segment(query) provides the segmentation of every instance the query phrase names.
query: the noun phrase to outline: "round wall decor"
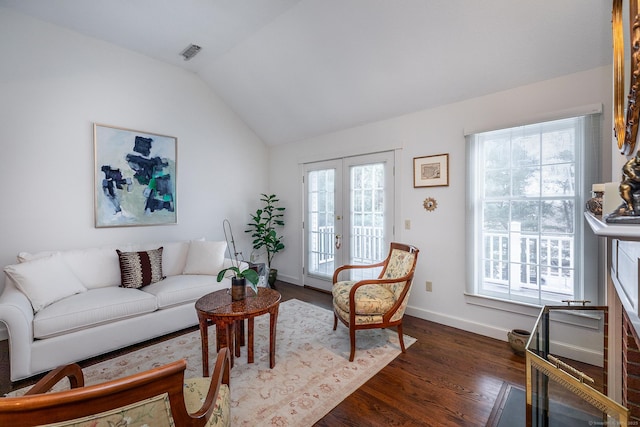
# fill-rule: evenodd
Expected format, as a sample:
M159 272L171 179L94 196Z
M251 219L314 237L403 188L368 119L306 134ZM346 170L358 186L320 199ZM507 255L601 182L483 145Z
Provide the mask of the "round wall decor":
M429 197L424 200L423 205L424 209L428 211L432 211L436 209L437 207L437 201L433 198Z

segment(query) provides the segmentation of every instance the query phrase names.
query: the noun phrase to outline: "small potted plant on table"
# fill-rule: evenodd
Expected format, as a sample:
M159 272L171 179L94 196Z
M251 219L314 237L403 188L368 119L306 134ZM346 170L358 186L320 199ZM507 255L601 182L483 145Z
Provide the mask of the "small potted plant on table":
M225 237L227 241L227 248L229 252L229 256L232 261L231 266L220 271L217 276L217 281L220 283L228 272L233 272L231 290L232 301L236 301L244 299L246 296L246 282L249 282L254 292L257 294L257 285L259 278L257 272L250 268L241 270L242 265L238 258L238 253L236 250L233 235L229 221L225 219L223 222L223 227L225 231ZM227 234L227 230L231 237L230 242Z
M257 285L259 278L258 274L254 270L249 268L241 271L238 266L233 266L220 271L217 276L217 281L220 282L228 271L232 271L234 275L231 279L232 284L231 289L232 301L238 301L244 299L246 295L246 282L249 282L254 292L257 294Z

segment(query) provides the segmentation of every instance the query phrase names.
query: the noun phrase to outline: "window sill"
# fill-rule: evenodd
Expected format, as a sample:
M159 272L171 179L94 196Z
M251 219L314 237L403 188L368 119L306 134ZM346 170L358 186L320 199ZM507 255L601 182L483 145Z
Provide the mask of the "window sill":
M466 302L469 304L502 311L513 313L530 317L537 318L540 314L542 306L515 301L509 301L481 295L465 293ZM599 321L601 316L593 313L555 310L555 322L567 324L594 329L599 327Z
M470 304L493 309L527 316L537 318L542 307L537 305L514 301L509 301L497 298L475 294L465 293L465 298L467 303Z

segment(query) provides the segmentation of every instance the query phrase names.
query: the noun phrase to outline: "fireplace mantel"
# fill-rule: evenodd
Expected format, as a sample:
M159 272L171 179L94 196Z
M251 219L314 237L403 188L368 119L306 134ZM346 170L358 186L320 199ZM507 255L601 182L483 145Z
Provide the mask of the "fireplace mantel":
M625 310L637 335L640 335L640 283L638 279L640 272L640 243L635 243L640 241L640 224L628 225L608 224L589 212L585 212L585 217L595 235L608 238L610 245L608 244L610 277L617 295Z
M607 257L601 261L605 267L606 274L605 281L606 297L609 314L609 337L610 361L608 369L609 397L630 408L633 420L640 420L640 403L637 399L639 389L635 387L633 382L629 382L628 375L640 375L640 365L636 366L626 356L629 349L636 349L640 334L640 224L627 225L607 224L602 218L585 211L585 219L596 236L605 237Z
M585 212L584 215L594 234L603 237L615 238L623 240L640 241L640 224L628 225L608 224L601 219L602 218L594 215L589 212Z

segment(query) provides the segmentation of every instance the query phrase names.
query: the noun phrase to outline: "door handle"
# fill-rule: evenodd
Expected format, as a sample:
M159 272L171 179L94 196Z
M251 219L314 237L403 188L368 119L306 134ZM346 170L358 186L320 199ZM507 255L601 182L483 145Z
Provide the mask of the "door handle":
M342 240L342 236L337 234L336 236L335 234L335 247L336 249L340 249L341 248Z

